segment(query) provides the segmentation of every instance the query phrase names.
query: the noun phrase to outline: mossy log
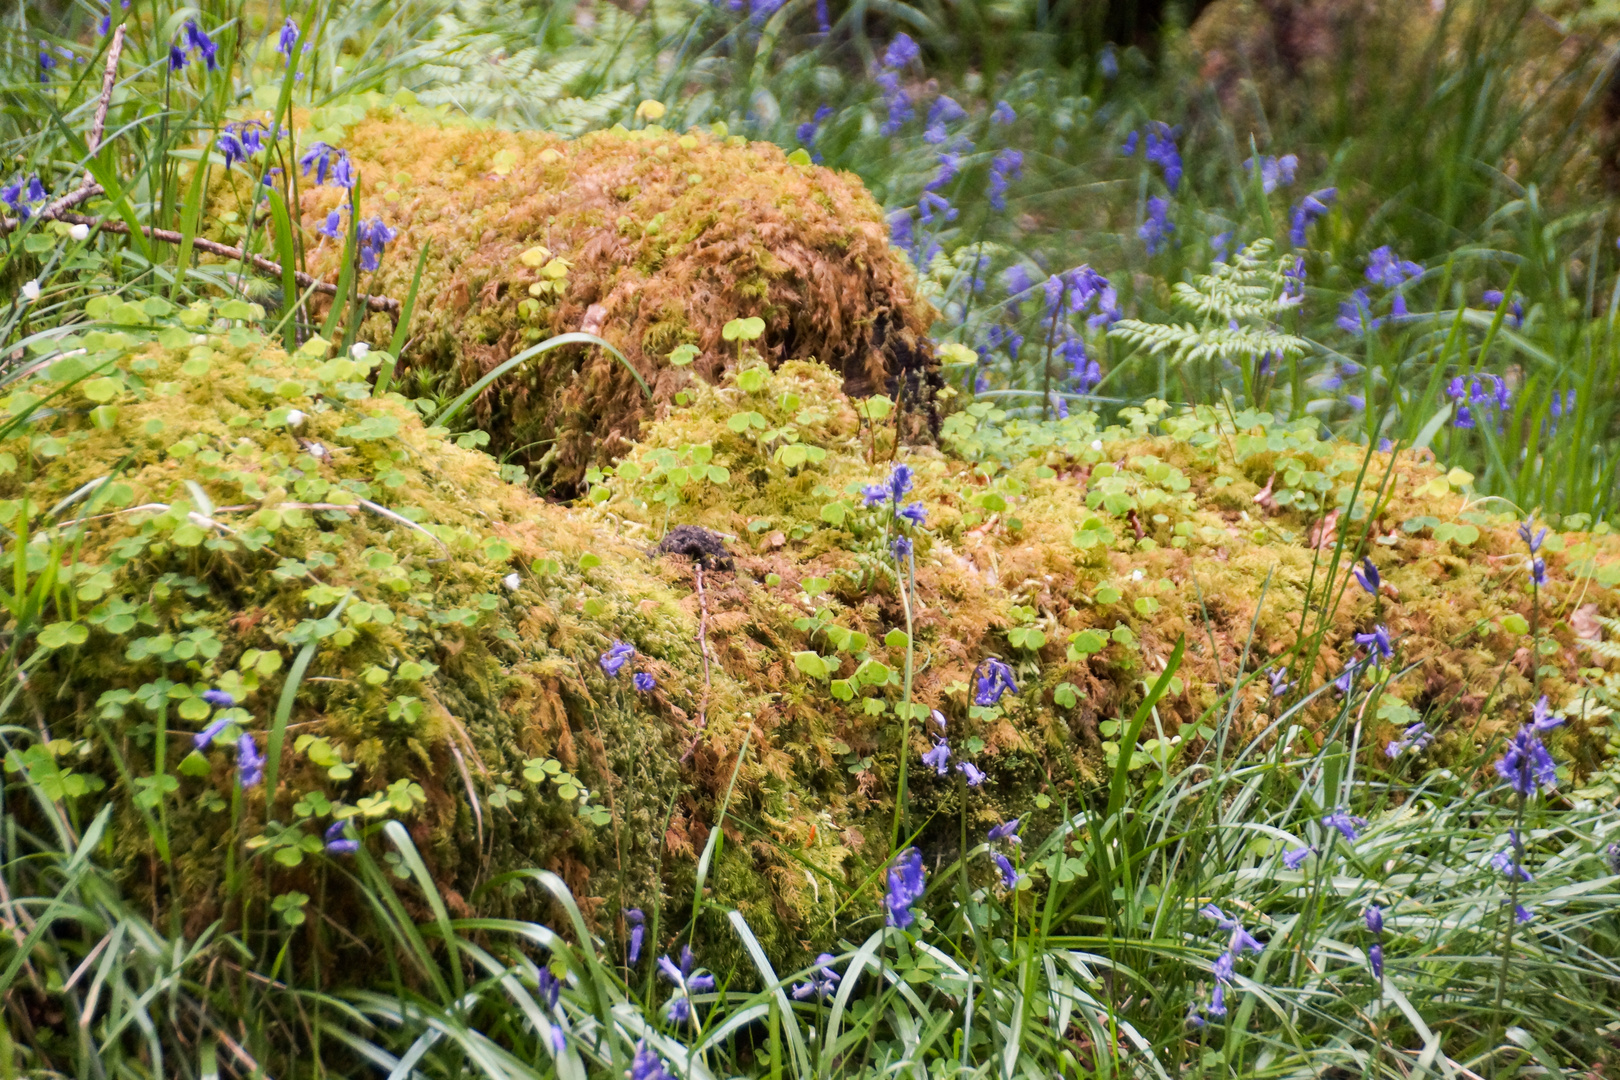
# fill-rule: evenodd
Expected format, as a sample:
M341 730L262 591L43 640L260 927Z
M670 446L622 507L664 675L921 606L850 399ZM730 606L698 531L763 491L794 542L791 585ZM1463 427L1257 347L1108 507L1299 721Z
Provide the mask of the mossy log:
M408 294L421 247L431 244L404 361L435 392L458 392L543 337L582 329L599 334L620 349L653 391L650 400L619 362L603 350L578 346L537 358L490 387L473 407L476 422L508 460L530 465L542 485L570 490L589 465L613 459L697 376L713 383L738 360L738 345L721 337L726 322L747 316L764 320L764 334L752 344L772 365L814 358L840 372L848 395L891 394L909 405L917 436L928 436L939 369L926 335L934 314L916 295L914 271L890 246L882 212L855 176L789 160L777 146L709 133L617 128L569 140L551 135L432 124L376 112L347 131L343 140L361 178L362 216L378 215L399 234L367 288L400 299ZM300 202L312 273L335 280L340 245L316 243L316 230L345 193L319 187L303 189ZM699 350L690 366L671 365L669 355L683 344Z
M221 915L225 888L318 891L320 834L348 811L381 855L380 821L404 820L453 908L549 916L536 892L481 889L503 870L550 867L574 888L594 925L612 935L620 906L661 907L666 929L684 921L697 865L731 791L709 899L742 910L772 956L784 961L880 918L875 874L887 857L900 755L911 762L904 824L932 859L954 853L964 812L972 830L1024 813L1036 831L1091 797L1111 769L1106 721L1130 713L1181 639L1186 656L1142 746L1138 783L1203 751L1206 729L1231 713L1231 741L1279 738L1278 709L1300 703L1297 732L1358 729L1366 769L1415 770L1378 749L1419 715L1439 737L1429 754L1467 756L1529 711L1534 663L1555 706L1567 704L1578 666L1602 663L1577 640L1596 614L1620 614L1620 544L1612 535L1552 535L1545 546L1548 585L1533 594L1515 521L1470 498L1465 476L1316 437L1263 416L1135 413L1104 431L1087 415L1033 430L966 413L947 419L944 449L897 447L892 423L863 423L837 372L815 363L754 364L655 422L576 507L552 505L501 479L494 459L424 425L403 397L367 397L368 359L330 358L318 339L293 357L244 328L142 327L169 318L153 301L99 312L132 325L61 344L87 351L41 370L7 399L15 415L71 382L4 450L0 511L24 528L33 573L62 562L55 612L35 640L22 711L51 741L20 764L40 780L61 769L99 778L120 807L107 852L158 906L181 900L194 929ZM927 524L915 529L913 720L901 721L905 615L890 553L893 518L860 496L894 461L909 465ZM194 735L223 715L270 747L289 670L307 654L267 785L245 791L232 826L237 759L225 737L193 753ZM1361 676L1383 690L1376 707L1348 716L1329 686L1375 624L1387 625L1395 657ZM734 568L697 575L690 559L651 551L675 523L726 533ZM929 711L942 714L950 752L987 775L978 788L918 764L940 732ZM989 709L973 704L973 674L990 656L1011 664L1019 689ZM1577 772L1592 764L1596 741L1577 717L1555 736ZM1368 553L1388 586L1375 598L1349 582L1349 566ZM1289 509L1289 493L1312 491L1345 511L1326 516ZM598 660L616 640L637 652L614 676ZM1274 699L1265 671L1282 659L1294 688ZM237 699L223 714L200 697L213 687ZM1533 658L1524 625L1535 616L1545 645ZM714 965L735 943L715 924ZM82 819L104 795L68 797Z

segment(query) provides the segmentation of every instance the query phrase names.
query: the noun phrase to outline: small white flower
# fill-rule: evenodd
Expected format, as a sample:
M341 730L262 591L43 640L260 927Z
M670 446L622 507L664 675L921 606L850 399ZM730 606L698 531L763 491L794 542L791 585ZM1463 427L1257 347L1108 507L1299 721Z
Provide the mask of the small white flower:
M37 301L41 294L40 284L36 278L23 284L21 288L21 293L24 299L30 302Z
M362 342L357 342L351 347L350 352L351 357L357 360L365 357L369 352L371 347L368 343Z
M318 460L327 457L329 452L321 444L312 442L307 447L309 453Z
M1143 579L1145 575L1143 570L1139 569L1132 570L1131 580L1135 581L1139 581Z
M1103 442L1098 438L1091 443L1091 449L1099 451L1103 449Z
M70 237L75 241L81 242L87 239L89 235L89 226L83 223L79 223L72 226L69 232Z
M503 580L504 586L510 591L516 592L520 586L520 578L518 573L514 572L507 575Z
M307 415L302 411L294 408L287 413L286 423L289 428L297 428L303 425Z

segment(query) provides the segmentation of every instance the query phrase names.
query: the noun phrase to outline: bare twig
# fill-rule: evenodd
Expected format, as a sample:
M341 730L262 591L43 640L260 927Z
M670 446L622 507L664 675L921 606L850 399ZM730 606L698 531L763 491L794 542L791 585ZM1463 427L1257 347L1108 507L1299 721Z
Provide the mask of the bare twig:
M121 23L115 32L108 50L101 93L86 144L88 152L87 157L93 157L99 149L104 136L106 119L117 78L117 70L124 40L125 27ZM41 214L47 218L53 218L88 200L104 193L102 186L95 182L88 166L78 188L47 206Z
M683 762L690 760L696 748L702 732L706 727L706 710L711 687L710 680L710 658L706 635L708 614L703 581L705 575L702 560L695 560L694 565L695 572L696 594L699 602L700 618L698 637L704 668L704 690L699 706L699 714L695 729L697 733L688 749L682 758Z

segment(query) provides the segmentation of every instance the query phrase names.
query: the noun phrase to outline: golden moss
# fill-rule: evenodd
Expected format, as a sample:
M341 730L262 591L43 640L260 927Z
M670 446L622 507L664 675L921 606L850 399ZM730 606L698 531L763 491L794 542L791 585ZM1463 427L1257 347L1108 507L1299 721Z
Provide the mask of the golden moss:
M874 896L852 898L886 857L900 753L911 762L907 820L931 858L953 853L963 808L977 824L1087 799L1109 764L1108 721L1129 713L1183 635L1186 657L1141 754L1196 754L1210 707L1241 676L1236 732L1257 735L1276 712L1263 671L1274 657L1295 657L1296 701L1340 674L1359 633L1386 624L1398 650L1380 705L1356 716L1370 767L1391 768L1377 748L1419 714L1456 754L1529 707L1526 562L1510 520L1469 499L1466 478L1412 459L1370 454L1363 493L1332 527L1283 503L1352 485L1365 454L1256 417L1135 415L1103 432L1086 416L1044 429L995 428L966 413L946 422L946 448L895 449L892 421L864 425L835 372L803 362L751 367L655 422L577 508L552 506L499 479L494 460L422 425L405 399L366 397L367 360L326 359L319 344L292 358L242 328L200 334L177 327L92 335L8 401L21 412L59 383L109 363L3 448L18 464L0 483L9 522L27 505L36 573L56 549L72 566L52 617L57 626L29 680L29 707L56 741L61 766L102 777L120 801L115 853L140 887L183 895L193 919L210 920L240 859L273 860L272 888L311 888L311 845L332 819L326 800L406 821L454 904L544 916L533 894L476 891L501 871L535 865L561 872L605 931L620 905L662 903L665 926L678 925L728 789L727 837L707 883L714 903L740 906L775 957L826 942L879 910ZM916 533L915 702L944 715L952 754L988 774L976 791L917 763L938 730L918 716L902 744L903 627L884 511L865 508L861 487L887 475L894 459L910 465L928 524ZM1560 705L1581 654L1567 620L1578 609L1619 612L1620 546L1612 536L1551 536L1540 620L1554 646L1542 684ZM250 792L238 834L225 811L235 774L229 747L186 756L210 712L197 695L218 686L238 698L237 721L265 744L289 668L308 642L316 643L287 726L274 792ZM646 553L677 522L726 532L737 568L706 574L701 603L690 564ZM1008 660L1022 689L992 709L971 703L972 673L990 655ZM597 663L613 640L631 642L657 689L641 694ZM1377 601L1347 583L1348 559L1364 542L1391 588ZM1304 727L1326 731L1341 708L1327 689L1298 714ZM546 768L572 773L604 825L581 817ZM177 878L153 873L156 835L169 836ZM1579 765L1592 742L1578 722L1559 737ZM140 321L122 308L97 317Z
M653 390L650 402L620 363L602 351L577 346L538 358L487 391L474 407L479 426L493 435L493 449L532 466L545 483L570 488L588 464L618 455L695 374L713 382L736 357L736 345L721 339L729 320L757 315L766 325L757 349L772 362L815 357L842 373L848 394L895 393L904 374L911 402L932 397L938 369L925 335L933 314L915 295L912 269L891 251L882 212L854 176L788 160L776 145L659 129L602 131L575 140L467 126L434 126L377 113L350 129L343 141L362 177L363 215L377 214L400 233L369 288L400 298L407 295L422 244L431 244L405 362L433 377L436 391L458 391L545 336L584 329L599 333L621 350ZM329 187L301 193L311 272L335 279L338 250L314 233L341 195ZM700 350L690 368L671 366L666 357L683 343Z

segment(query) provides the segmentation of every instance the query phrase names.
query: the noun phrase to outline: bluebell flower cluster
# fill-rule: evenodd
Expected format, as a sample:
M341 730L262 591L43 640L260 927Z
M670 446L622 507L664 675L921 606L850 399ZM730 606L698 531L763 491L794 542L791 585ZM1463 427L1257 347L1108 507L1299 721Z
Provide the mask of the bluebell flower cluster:
M1367 951L1370 967L1375 978L1382 981L1384 964L1382 947L1383 917L1381 909L1375 905L1368 907L1363 915L1368 931L1375 936L1375 940L1369 947Z
M1138 229L1138 236L1143 242L1149 255L1155 254L1165 246L1175 227L1168 219L1169 201L1154 195L1148 199L1145 218Z
M1177 191L1183 172L1183 164L1176 141L1180 130L1160 121L1151 121L1144 129L1131 131L1121 148L1122 156L1133 157L1140 144L1145 160L1161 168L1165 184L1173 195Z
M1335 187L1329 187L1310 192L1294 205L1291 211L1290 238L1291 242L1296 248L1305 246L1307 229L1325 215L1336 199L1337 191Z
M810 149L812 160L818 163L822 160L820 153L814 149L814 144L822 124L834 115L834 110L826 104L821 104L816 110L811 120L805 122L799 125L796 130L796 136L800 144Z
M1020 818L1013 818L1008 821L993 827L987 832L987 840L992 843L1005 841L1015 846L1021 845L1021 838L1017 831L1020 825Z
M1351 296L1340 303L1339 313L1336 323L1339 328L1355 336L1359 336L1382 325L1384 320L1372 316L1370 295L1365 288L1358 288L1352 292Z
M1271 695L1274 698L1282 697L1291 689L1293 684L1287 680L1287 669L1283 667L1276 667L1268 673Z
M674 1080L661 1059L647 1046L643 1039L637 1043L629 1072L629 1080Z
M899 32L883 55L881 68L873 80L883 92L888 115L880 131L887 136L895 134L916 115L910 96L901 84L901 71L920 60L920 48L910 36Z
M1279 156L1264 155L1258 158L1263 192L1270 195L1279 187L1287 187L1293 185L1298 167L1298 158L1293 153ZM1242 163L1246 173L1252 176L1257 159L1252 156Z
M294 48L300 36L300 31L298 25L292 18L288 16L278 34L276 49L278 53L287 57L291 60Z
M1289 871L1298 871L1303 862L1316 850L1314 847L1306 846L1287 851L1283 856L1283 863Z
M999 100L991 115L991 120L994 125L1009 126L1016 122L1017 116L1015 111L1007 101Z
M974 703L981 707L989 707L997 705L1005 694L1009 692L1016 694L1018 690L1011 668L1003 661L994 657L986 659L975 672L976 684Z
M1397 288L1410 280L1421 276L1424 271L1422 266L1409 260L1404 260L1395 254L1390 246L1384 245L1371 252L1365 272L1365 276L1368 281L1386 288Z
M1523 304L1521 299L1516 293L1506 311L1506 321L1512 325L1515 330L1521 328L1523 323ZM1502 308L1506 298L1503 290L1490 289L1483 291L1482 298L1483 302L1486 306L1494 308Z
M815 1000L830 1000L836 991L840 980L840 974L832 966L836 958L826 952L818 955L808 981L794 986L791 995L798 1001Z
M1354 843L1358 838L1360 829L1364 828L1368 823L1366 819L1350 815L1345 808L1341 807L1322 817L1321 822L1324 827L1336 830L1346 841Z
M355 180L350 160L346 151L331 146L324 142L316 142L309 147L299 159L302 175L307 176L314 170L316 185L326 184L329 178L334 186L347 189L353 187Z
M389 227L377 216L360 222L357 231L359 245L358 254L361 268L366 271L376 271L380 264L380 259L386 245L396 238L398 231Z
M1364 591L1376 597L1378 595L1381 583L1381 578L1378 569L1369 556L1365 556L1361 567L1353 570L1353 575Z
M993 209L1000 211L1006 210L1006 193L1010 179L1021 178L1024 158L1021 151L1010 148L1004 148L993 154L987 185L988 199Z
M966 110L952 98L943 94L938 96L930 107L925 123L924 141L932 145L939 145L945 143L949 137L947 126L965 119L967 115Z
M1505 415L1511 410L1513 395L1507 383L1495 374L1470 375L1466 380L1460 376L1454 377L1448 385L1447 394L1458 405L1454 426L1460 429L1474 429L1482 419L1494 417L1499 432Z
M1393 761L1409 751L1415 754L1420 753L1435 740L1433 734L1427 731L1425 723L1420 721L1407 727L1402 737L1391 742L1386 749L1387 756Z
M195 21L188 19L185 24L180 39L170 45L169 54L169 66L171 71L179 71L188 65L194 54L204 62L209 72L218 70L217 53L217 45L206 32L200 29Z
M615 640L607 651L600 656L599 663L605 673L610 677L616 677L620 671L636 654L635 647L622 641Z
M1229 934L1225 950L1213 965L1213 972L1216 977L1216 985L1206 1011L1212 1017L1224 1017L1227 1013L1224 997L1225 988L1235 979L1236 963L1248 952L1259 953L1263 951L1263 945L1248 932L1237 919L1229 916L1212 902L1199 909L1199 914L1214 921L1218 931Z
M911 908L923 896L925 889L925 876L921 852L915 847L910 847L896 855L887 872L887 891L885 897L888 925L903 929L910 926L916 920Z
M1542 734L1563 724L1563 718L1552 716L1547 698L1544 694L1533 708L1531 719L1513 736L1504 755L1496 764L1497 772L1521 798L1527 799L1540 790L1551 790L1557 786L1556 766L1541 739Z
M936 736L936 741L934 747L922 755L922 762L935 770L937 774L942 777L948 774L951 755L948 744L944 738Z
M636 690L643 693L649 693L656 688L657 683L655 677L649 672L637 672L633 677L632 682Z
M264 767L265 761L258 749L256 741L251 733L245 732L240 735L237 748L238 768L238 782L244 790L256 787L263 781Z
M0 198L21 220L26 220L31 216L34 206L46 201L48 194L37 175L30 175L26 181L19 179L10 184L0 188Z
M250 120L226 124L216 142L216 146L225 157L226 167L228 169L257 155L265 149L265 140L270 134L270 128L262 121Z
M1523 866L1524 858L1523 846L1518 830L1509 828L1508 833L1510 846L1490 857L1489 862L1492 868L1505 877L1527 883L1534 881L1533 875Z
M657 966L662 976L676 987L676 993L666 1005L666 1017L677 1024L690 1021L692 1013L690 997L691 993L704 993L714 990L715 980L712 974L695 974L696 959L689 945L682 945L679 966L666 955L658 957Z

